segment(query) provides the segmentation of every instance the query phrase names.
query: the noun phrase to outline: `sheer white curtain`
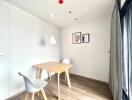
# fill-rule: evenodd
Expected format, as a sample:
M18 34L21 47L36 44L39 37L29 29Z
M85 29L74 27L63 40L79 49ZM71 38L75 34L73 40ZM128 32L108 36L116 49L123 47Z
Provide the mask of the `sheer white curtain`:
M114 100L121 100L122 83L122 75L121 77L122 73L121 75L122 72L121 67L122 69L121 65L122 55L121 51L122 53L121 48L122 43L121 39L122 41L121 36L121 32L120 21L119 10L117 4L115 4L115 7L113 11L111 25L111 45L110 50L111 48L110 52L111 50L110 55L110 85L112 92Z
M131 4L130 3L128 11L127 14L128 21L127 19L128 27L128 29L127 27L128 31L128 35L129 39L128 37L129 43L129 99L132 100L132 1Z

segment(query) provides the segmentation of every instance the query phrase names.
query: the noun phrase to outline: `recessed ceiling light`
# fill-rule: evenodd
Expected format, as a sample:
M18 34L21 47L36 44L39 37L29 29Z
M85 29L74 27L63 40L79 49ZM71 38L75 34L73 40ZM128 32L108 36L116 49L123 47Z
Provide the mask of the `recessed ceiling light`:
M49 13L49 15L52 19L54 17L54 13L50 12L52 13Z
M68 11L70 15L72 12L72 11Z
M73 19L77 21L79 19L77 18Z

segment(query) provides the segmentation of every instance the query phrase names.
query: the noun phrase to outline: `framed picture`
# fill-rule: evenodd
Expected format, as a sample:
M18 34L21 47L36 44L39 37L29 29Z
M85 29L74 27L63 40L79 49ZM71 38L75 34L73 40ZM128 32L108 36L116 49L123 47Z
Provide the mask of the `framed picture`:
M90 41L90 34L88 33L86 34L82 34L82 43L89 43Z
M75 32L77 33L73 33L72 36L72 43L75 44L80 44L81 42L81 32Z

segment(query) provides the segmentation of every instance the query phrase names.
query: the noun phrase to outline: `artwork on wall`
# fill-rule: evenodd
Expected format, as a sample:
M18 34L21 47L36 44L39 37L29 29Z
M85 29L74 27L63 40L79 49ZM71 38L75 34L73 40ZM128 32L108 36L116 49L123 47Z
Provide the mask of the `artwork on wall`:
M75 44L80 44L81 42L81 32L75 32L77 33L73 33L72 36L72 43Z
M86 34L82 34L82 38L81 36L82 40L81 38L82 42L83 43L89 43L90 41L90 34L88 33Z
M81 32L75 32L77 33L73 33L72 36L72 43L75 44L88 43L90 42L90 34L89 33L81 34Z

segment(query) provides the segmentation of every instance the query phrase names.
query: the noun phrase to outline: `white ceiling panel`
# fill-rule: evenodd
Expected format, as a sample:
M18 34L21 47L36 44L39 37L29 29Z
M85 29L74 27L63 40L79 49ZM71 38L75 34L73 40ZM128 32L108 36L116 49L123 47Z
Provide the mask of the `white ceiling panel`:
M7 0L8 2L25 10L35 15L36 16L40 17L40 18L45 20L59 27L60 28L62 28L75 23L81 21L85 19L86 20L93 20L101 16L111 13L113 8L114 2L114 0L64 0L64 4L60 5L58 2L58 0ZM72 11L71 15L70 13L69 15L69 11ZM79 20L74 20L76 18ZM50 17L51 16L53 17Z

